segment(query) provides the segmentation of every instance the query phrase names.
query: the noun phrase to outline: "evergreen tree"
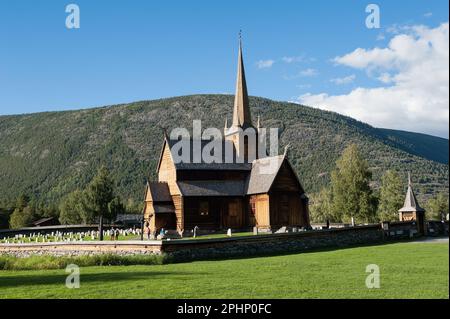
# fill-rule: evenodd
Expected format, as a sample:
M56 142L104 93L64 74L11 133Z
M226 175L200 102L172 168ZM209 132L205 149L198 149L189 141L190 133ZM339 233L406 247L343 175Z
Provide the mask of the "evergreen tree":
M376 206L370 185L372 175L368 167L367 161L362 157L357 148L356 144L350 144L343 152L341 156L336 163L336 168L331 175L331 186L333 202L333 211L335 216L342 221L350 221L352 217L357 221L362 222L369 222L374 220L375 206Z
M108 206L110 219L112 220L116 218L118 214L126 214L126 209L119 197L115 197L109 204Z
M16 205L15 208L22 209L23 209L28 206L28 205L30 202L30 197L27 195L22 193L22 194L19 195L16 201Z
M35 219L35 212L33 208L29 206L22 208L16 208L10 217L9 224L11 229L16 229L25 227L30 226L30 225Z
M381 221L393 221L398 220L398 210L402 207L403 201L404 192L401 179L398 173L388 169L382 177L380 195L380 200L378 208L378 219Z
M100 240L103 240L103 233L102 235L104 218L111 220L115 218L118 212L123 212L124 208L119 199L114 196L114 186L108 170L105 166L99 169L97 174L88 186L86 190L86 206L88 211L92 216L99 217Z
M60 215L59 220L61 224L88 224L93 222L93 219L87 206L86 201L86 197L84 192L77 190L68 195L62 202L60 206Z

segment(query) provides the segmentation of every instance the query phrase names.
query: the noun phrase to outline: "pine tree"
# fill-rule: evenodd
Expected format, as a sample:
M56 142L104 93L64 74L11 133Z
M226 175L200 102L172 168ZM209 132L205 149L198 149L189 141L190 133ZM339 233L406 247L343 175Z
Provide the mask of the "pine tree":
M86 200L86 193L81 191L77 190L68 195L62 202L60 206L60 215L59 220L61 224L79 224L83 223L85 224L92 223L93 219L87 207Z
M99 222L100 240L103 240L103 226L104 218L109 219L110 221L116 217L117 213L124 211L123 206L120 200L114 196L114 186L108 170L105 166L99 169L97 174L88 186L86 190L86 206L88 211L92 216L99 217Z
M380 195L380 200L378 208L378 219L381 221L393 221L398 220L398 211L402 206L403 202L403 198L404 192L401 179L398 173L389 169L382 177Z
M350 144L343 152L341 156L336 163L336 168L331 175L331 184L333 203L333 210L335 217L343 221L350 221L352 217L357 221L362 222L369 222L374 220L375 208L376 204L370 187L370 183L372 175L368 167L367 161L362 157L357 148L356 144Z

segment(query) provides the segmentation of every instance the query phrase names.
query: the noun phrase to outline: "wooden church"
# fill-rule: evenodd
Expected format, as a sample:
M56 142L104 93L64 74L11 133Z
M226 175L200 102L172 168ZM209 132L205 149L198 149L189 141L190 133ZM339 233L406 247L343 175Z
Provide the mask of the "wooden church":
M258 151L250 147L248 137L239 133L248 128L254 128L256 133L260 131L259 120L256 128L252 124L247 90L241 44L239 48L237 78L232 125L223 129L222 149L232 149L233 155L232 161L207 162L202 160L198 162L189 161L181 162L174 161L174 146L179 140L172 140L165 134L157 170L158 182L147 182L145 194L144 221L144 231L154 234L159 232L162 228L166 230L175 230L182 236L191 233L196 226L203 231L229 229L240 230L251 229L256 226L260 231L275 231L282 227L310 227L308 204L308 199L295 171L285 154L276 156L258 155ZM203 149L208 141L201 140L198 144ZM192 158L194 143L190 143L190 158ZM266 167L273 167L268 172Z

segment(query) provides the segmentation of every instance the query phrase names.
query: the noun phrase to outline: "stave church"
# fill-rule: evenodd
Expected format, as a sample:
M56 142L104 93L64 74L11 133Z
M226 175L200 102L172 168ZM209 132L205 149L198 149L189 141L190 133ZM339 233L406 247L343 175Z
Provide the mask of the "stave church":
M196 228L205 231L214 231L230 229L237 230L249 230L255 227L260 231L275 231L282 227L310 228L308 198L294 169L288 160L286 150L283 155L268 156L267 151L257 150L246 135L241 133L253 128L257 135L260 130L259 119L256 128L253 124L249 105L241 41L239 45L236 89L233 112L232 123L230 127L226 124L222 134L221 146L223 150L232 149L232 161L177 161L175 147L178 140L172 139L165 133L157 169L157 181L147 182L145 192L144 223L146 231L153 234L157 233L162 229L174 231L182 236L190 234ZM202 149L207 145L208 140L199 140L197 144L191 140L188 158L192 159L192 153L200 151L191 149L195 143Z

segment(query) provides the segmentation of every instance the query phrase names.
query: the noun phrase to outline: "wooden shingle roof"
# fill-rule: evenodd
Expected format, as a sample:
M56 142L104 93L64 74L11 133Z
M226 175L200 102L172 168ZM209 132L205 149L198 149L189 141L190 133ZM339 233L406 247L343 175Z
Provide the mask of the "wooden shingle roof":
M244 180L240 181L216 180L203 180L199 181L183 181L177 182L179 188L183 196L242 196L245 194L244 190L245 184Z
M252 169L246 184L246 194L248 195L264 193L268 192L276 177L285 158L283 154L279 156L268 157L256 160L253 162Z
M398 211L401 212L423 212L425 211L418 203L414 192L412 186L411 178L409 172L408 174L408 187L403 207Z
M233 142L229 140L223 140L219 141L222 152L221 157L215 157L211 163L205 162L203 157L201 155L205 148L211 141L209 140L203 140L189 139L189 160L186 162L174 162L176 170L242 170L247 171L251 170L252 164L250 163L239 163L236 158L236 154ZM171 150L172 158L176 158L178 149L173 147L180 141L171 139L166 139L166 142ZM229 159L226 158L226 154L231 154ZM196 157L196 156L198 156L198 161Z
M169 189L168 184L164 182L147 182L147 188L145 196L146 201L161 202L171 202L172 200Z

